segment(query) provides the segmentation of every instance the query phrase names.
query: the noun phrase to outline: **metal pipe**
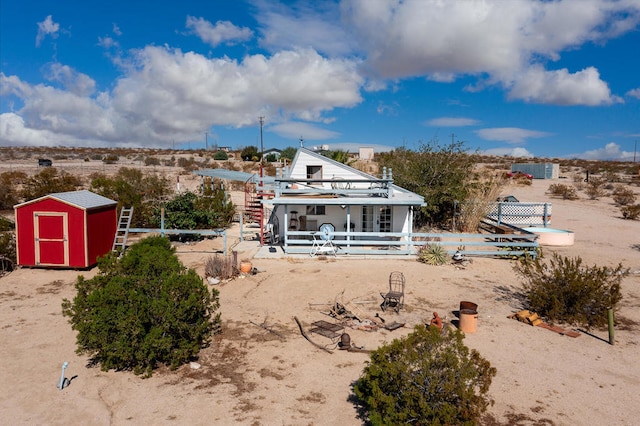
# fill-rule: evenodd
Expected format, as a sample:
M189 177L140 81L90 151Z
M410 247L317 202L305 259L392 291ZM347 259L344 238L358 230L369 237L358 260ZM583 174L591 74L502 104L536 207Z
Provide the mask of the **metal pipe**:
M60 380L58 386L58 387L61 391L64 387L67 381L65 377L65 371L68 366L69 363L65 361L62 366L62 370Z
M609 308L607 314L608 312L608 323L609 339L609 343L614 346L614 316L613 309Z

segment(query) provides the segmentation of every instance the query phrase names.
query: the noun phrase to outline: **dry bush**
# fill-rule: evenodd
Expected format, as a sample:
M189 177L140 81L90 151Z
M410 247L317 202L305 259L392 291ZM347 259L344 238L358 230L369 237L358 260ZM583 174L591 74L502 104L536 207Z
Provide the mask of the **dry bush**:
M210 277L217 278L221 280L227 280L239 275L239 271L232 257L228 256L221 256L217 254L208 258L205 263L205 276Z
M635 204L633 205L627 205L620 208L621 212L624 219L635 220L639 218L640 216L640 204Z
M563 184L553 184L549 186L548 191L551 194L555 196L560 196L564 199L570 200L574 200L578 199L577 191L575 187Z
M481 221L486 217L491 205L495 202L503 187L504 181L498 178L489 171L484 171L479 174L478 181L474 183L470 190L467 200L460 205L460 213L457 227L466 232L476 232ZM530 183L530 180L525 178Z
M627 188L622 185L617 185L614 189L612 193L614 202L620 206L624 206L633 204L636 200L636 196L634 191L629 188Z
M587 183L585 191L590 200L596 200L601 197L606 196L606 192L604 187L607 182L604 178L600 177L592 177Z

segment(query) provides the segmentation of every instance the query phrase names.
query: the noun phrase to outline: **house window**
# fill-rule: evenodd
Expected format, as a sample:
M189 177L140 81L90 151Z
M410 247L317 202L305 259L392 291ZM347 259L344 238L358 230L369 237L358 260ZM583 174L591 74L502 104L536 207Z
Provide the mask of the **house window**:
M314 179L321 180L322 178L322 166L319 166L307 165L307 179Z
M306 207L306 214L309 215L325 215L325 206L323 205L311 205Z

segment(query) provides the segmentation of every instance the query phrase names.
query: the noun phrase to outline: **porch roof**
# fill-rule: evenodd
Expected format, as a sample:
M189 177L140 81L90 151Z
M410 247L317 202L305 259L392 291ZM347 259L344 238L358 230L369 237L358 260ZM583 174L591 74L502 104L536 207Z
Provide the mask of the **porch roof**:
M260 177L257 173L250 173L219 168L214 169L205 169L193 171L193 174L226 180L248 182L251 178L251 182L257 183L261 180L266 184L272 184L275 182L275 178L271 176L264 176Z
M392 205L415 206L423 206L425 202L421 199L415 199L415 197L402 197L401 194L394 194L393 198L379 197L349 197L327 196L314 196L284 197L279 197L271 199L264 199L262 204L273 205L353 205Z

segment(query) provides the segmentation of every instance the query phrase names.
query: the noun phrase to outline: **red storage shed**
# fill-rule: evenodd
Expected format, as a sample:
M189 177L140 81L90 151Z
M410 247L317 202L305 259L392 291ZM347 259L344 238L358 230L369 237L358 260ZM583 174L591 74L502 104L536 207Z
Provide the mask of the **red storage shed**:
M95 265L98 257L111 251L117 227L117 202L86 190L55 193L14 206L16 228L17 264L23 266L81 268L85 268Z

